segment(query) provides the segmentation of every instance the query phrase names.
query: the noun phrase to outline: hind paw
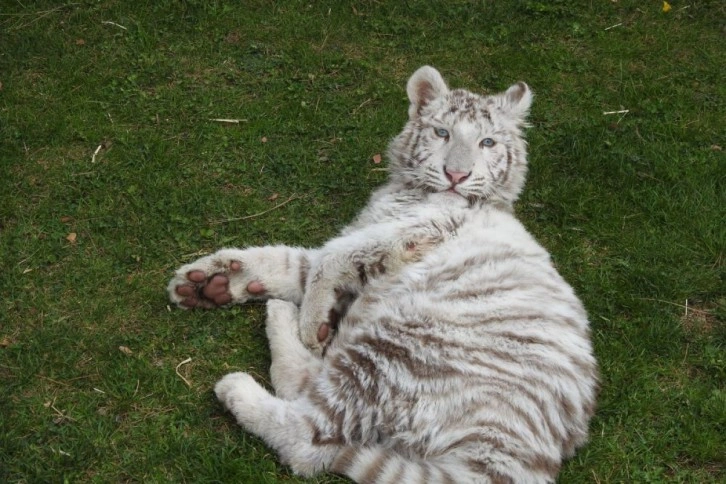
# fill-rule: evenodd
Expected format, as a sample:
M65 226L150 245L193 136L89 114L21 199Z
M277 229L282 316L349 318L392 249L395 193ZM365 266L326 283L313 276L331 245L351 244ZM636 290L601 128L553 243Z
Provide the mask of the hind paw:
M250 431L259 435L264 431L274 399L270 394L247 373L237 372L224 376L215 386L214 390L217 397L227 410L233 414L238 423Z

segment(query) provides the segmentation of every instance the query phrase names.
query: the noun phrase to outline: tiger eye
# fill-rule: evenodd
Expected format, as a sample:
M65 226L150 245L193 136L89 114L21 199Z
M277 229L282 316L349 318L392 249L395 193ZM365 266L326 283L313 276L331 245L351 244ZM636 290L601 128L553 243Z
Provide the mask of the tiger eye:
M449 138L449 133L446 129L442 128L434 128L434 130L437 136L443 138Z

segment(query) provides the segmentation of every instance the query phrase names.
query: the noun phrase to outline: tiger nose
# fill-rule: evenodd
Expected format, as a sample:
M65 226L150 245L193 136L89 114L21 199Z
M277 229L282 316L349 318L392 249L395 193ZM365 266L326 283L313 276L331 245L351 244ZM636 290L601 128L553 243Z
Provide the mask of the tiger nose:
M471 172L463 172L451 171L446 168L444 169L447 179L453 184L451 185L456 185L461 183L467 179L470 176Z

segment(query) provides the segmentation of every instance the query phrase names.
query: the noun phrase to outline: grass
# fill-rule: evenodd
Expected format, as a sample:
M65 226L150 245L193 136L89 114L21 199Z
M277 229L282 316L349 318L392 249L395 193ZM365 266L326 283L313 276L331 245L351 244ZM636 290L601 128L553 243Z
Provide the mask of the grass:
M269 363L260 305L210 312L168 311L164 288L173 268L217 247L281 243L319 245L348 222L386 175L371 160L403 126L407 107L403 85L414 69L427 62L439 68L453 86L499 91L521 78L537 92L529 130L531 175L518 211L525 224L550 249L561 272L575 286L589 310L603 380L598 414L592 424L592 442L564 467L560 482L722 482L726 477L726 187L723 22L723 1L675 2L667 14L656 1L341 2L197 1L120 2L83 0L67 3L7 1L0 14L0 359L0 482L345 482L331 475L307 481L293 476L259 440L241 432L212 396L211 387L222 374L238 368L266 377ZM239 118L239 124L210 121L215 118Z

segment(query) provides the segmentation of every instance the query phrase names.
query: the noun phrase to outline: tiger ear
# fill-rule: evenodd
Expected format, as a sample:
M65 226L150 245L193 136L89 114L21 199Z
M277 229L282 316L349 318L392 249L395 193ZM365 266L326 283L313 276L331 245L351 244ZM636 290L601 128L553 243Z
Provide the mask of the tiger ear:
M518 123L523 123L528 115L533 98L533 94L529 87L526 83L520 81L507 89L501 96L502 109L516 119Z
M433 100L449 92L449 90L440 73L434 68L430 66L422 66L409 79L407 85L407 93L410 101L409 116L412 119L418 116L420 109L428 104Z

